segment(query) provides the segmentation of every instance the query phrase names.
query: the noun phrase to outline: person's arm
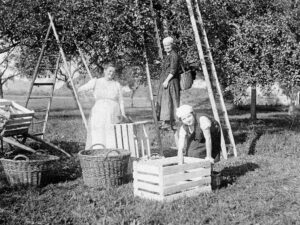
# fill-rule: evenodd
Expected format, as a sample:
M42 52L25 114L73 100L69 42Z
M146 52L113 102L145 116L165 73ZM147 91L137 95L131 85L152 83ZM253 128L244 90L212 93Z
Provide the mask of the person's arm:
M206 152L206 157L205 159L210 161L212 164L214 161L214 159L212 157L212 142L210 129L211 127L211 122L207 117L203 116L202 115L199 119L200 127L202 130L205 138Z
M119 102L121 113L123 117L126 117L124 105L124 101L123 97L122 88L120 84L118 83L117 82L118 87L119 97Z
M98 79L94 78L90 80L86 83L78 88L77 92L78 90L78 94L79 93L92 90L94 89L96 80Z
M186 136L186 132L183 128L182 126L179 131L178 138L178 159L180 164L183 164L184 163L183 156L184 149Z
M166 89L167 87L169 82L173 77L176 73L178 69L179 63L178 57L177 53L174 52L172 53L171 54L170 70L169 74L163 83L163 85Z
M173 74L170 73L163 83L163 85L166 89L168 86L169 81L173 78Z

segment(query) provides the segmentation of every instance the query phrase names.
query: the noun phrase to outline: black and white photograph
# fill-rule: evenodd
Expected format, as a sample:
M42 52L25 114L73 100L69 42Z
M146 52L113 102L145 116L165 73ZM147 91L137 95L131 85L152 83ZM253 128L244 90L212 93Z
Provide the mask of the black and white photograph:
M300 5L299 0L0 0L0 224L7 225L300 225Z

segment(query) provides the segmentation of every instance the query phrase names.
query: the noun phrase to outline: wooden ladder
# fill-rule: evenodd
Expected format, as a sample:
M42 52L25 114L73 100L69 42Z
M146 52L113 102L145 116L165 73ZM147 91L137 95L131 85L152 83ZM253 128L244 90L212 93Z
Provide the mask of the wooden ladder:
M76 101L76 102L81 114L85 128L87 129L87 121L80 103L78 96L65 55L54 24L52 16L48 12L48 15L50 22L40 54L36 65L34 70L33 77L28 94L26 100L25 107L33 109L37 113L34 117L32 124L32 136L40 136L40 138L44 138L50 111L54 94L55 85L57 77L61 62L63 59L64 66L68 76L68 79L72 87L72 92ZM48 43L51 29L55 38L56 43L58 47L58 55L49 55L45 54ZM46 87L50 87L50 89L46 95L32 95L35 88L41 87L40 86ZM38 79L41 71L49 71L51 75L51 78L47 80ZM54 57L56 62L54 67L52 66L49 67L45 61L42 60L46 57L48 59L50 57ZM43 105L46 104L46 106L36 107L36 105ZM82 53L79 48L79 50L82 58Z
M35 115L32 122L31 130L33 136L39 136L43 139L46 128L53 97L56 80L59 68L60 60L61 58L59 53L55 55L46 55L45 52L49 40L49 36L51 31L51 25L49 25L43 45L36 65L34 70L33 77L28 94L26 99L25 106L27 108L31 108L35 110ZM37 91L39 87L49 87L51 90L43 91L44 95L33 95L34 91ZM47 73L47 75L50 74L50 77L42 79L40 76L41 72ZM55 60L56 62L54 67L45 61L46 59L50 60L51 57L51 61Z
M234 156L237 157L237 152L235 142L232 131L228 115L221 88L216 71L208 40L204 26L199 6L198 0L195 0L195 7L198 20L198 23L200 27L200 32L202 36L202 42L198 30L197 24L194 13L192 2L191 0L186 0L188 9L195 38L200 60L203 72L207 86L208 93L211 104L214 117L221 125L220 118L217 110L217 106L210 79L206 64L206 60L210 65L211 72L218 94L219 100L227 129L228 135L233 152ZM223 129L221 129L221 142L222 154L225 159L227 159L227 150L223 132ZM204 41L204 46L205 48L206 54L205 56L203 50L202 46Z

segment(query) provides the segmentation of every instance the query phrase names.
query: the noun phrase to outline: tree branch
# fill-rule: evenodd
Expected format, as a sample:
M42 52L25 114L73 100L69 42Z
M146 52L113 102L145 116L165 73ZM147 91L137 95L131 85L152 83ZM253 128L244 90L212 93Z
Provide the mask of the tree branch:
M10 50L15 48L20 42L16 42L18 43L14 43L7 47L5 47L1 49L0 50L0 54L7 52L11 51Z

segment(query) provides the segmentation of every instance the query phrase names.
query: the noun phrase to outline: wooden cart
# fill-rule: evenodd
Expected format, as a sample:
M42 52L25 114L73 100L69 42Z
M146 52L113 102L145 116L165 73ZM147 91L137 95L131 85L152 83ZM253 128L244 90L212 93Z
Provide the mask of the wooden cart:
M70 157L68 153L56 146L39 138L28 133L29 128L31 124L34 115L34 111L28 109L18 104L13 101L4 99L0 99L0 114L1 118L0 125L0 131L1 149L3 153L3 142L7 143L11 146L17 147L24 150L34 153L37 151L25 145L28 138L41 143L46 146L52 149L57 150L61 152Z

